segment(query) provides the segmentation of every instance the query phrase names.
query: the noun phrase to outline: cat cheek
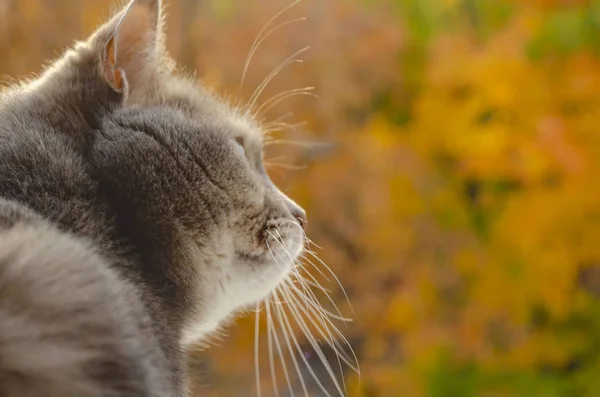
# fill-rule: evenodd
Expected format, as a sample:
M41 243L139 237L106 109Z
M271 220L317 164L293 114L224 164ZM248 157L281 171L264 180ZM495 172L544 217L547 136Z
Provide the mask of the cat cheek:
M261 209L265 207L265 194L264 190L257 186L249 186L240 196L241 200L244 204L244 206L251 208L257 209Z

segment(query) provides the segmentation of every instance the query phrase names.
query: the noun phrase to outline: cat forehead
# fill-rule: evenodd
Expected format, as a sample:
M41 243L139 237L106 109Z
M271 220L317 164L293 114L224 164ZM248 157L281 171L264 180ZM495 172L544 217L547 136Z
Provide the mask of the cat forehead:
M232 106L221 97L207 90L201 85L195 82L189 80L172 77L171 83L163 94L175 99L174 103L178 103L182 99L186 101L188 106L191 106L191 112L196 118L203 119L224 127L225 132L233 137L243 136L245 140L257 142L262 142L263 134L262 130L250 113L242 107L236 107Z
M260 128L250 117L243 114L233 114L231 117L231 121L233 129L236 133L245 137L243 138L258 142L262 142L263 134Z

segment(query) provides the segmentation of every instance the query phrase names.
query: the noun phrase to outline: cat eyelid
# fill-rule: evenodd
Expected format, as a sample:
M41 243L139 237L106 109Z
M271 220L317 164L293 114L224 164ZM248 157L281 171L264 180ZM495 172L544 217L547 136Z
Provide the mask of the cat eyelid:
M236 151L238 151L242 156L246 157L246 149L244 145L245 143L243 137L237 137L235 138L236 146Z

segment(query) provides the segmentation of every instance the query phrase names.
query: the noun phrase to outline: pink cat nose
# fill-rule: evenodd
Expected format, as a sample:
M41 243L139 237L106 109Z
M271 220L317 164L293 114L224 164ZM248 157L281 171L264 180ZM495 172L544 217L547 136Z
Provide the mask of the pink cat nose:
M303 210L299 208L294 208L291 212L303 230L305 229L308 222L306 212Z

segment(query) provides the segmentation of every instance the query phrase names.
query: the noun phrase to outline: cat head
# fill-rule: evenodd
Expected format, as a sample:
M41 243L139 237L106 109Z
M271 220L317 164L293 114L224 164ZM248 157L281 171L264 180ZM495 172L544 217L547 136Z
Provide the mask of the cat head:
M157 281L156 287L169 290L155 274L161 263L168 263L166 278L172 284L171 303L192 314L183 320L189 339L207 334L238 309L251 306L268 297L293 270L295 261L303 250L306 213L273 184L263 166L263 132L248 112L232 107L191 80L176 75L173 65L163 48L161 1L133 0L119 16L118 32L109 39L107 49L114 51L111 66L104 75L110 85L124 92L124 109L107 117L94 153L96 163L118 206L129 234L147 255L146 264L156 261L156 269L148 270L147 279ZM114 19L92 36L92 41L111 30Z

